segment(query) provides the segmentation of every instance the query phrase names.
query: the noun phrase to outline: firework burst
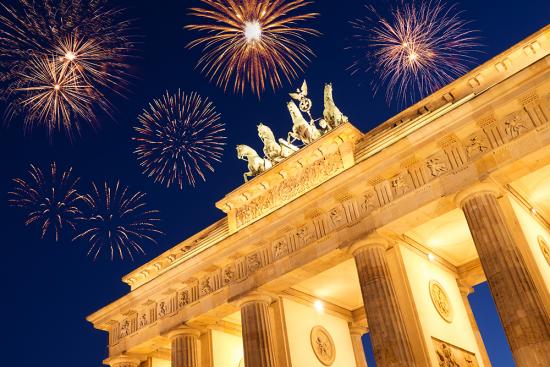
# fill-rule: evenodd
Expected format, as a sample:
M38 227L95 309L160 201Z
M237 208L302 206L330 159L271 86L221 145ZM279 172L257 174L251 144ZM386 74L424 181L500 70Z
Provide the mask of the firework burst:
M216 80L217 85L226 89L232 81L234 91L242 93L248 88L259 97L269 83L274 90L281 86L284 79L290 81L298 77L298 72L303 70L313 55L313 51L305 44L305 37L320 34L315 29L299 26L302 22L315 18L318 13L295 13L313 2L305 0L230 0L221 2L214 0L201 0L205 8L191 8L191 15L201 18L205 22L186 26L187 29L198 31L204 35L189 43L188 48L202 47L203 54L198 63L198 67L212 80Z
M74 126L71 121L78 117L92 122L93 117L91 89L79 73L75 72L74 68L67 64L58 62L55 58L35 58L29 62L28 69L20 75L20 81L22 85L15 90L21 93L21 106L27 109L24 119L26 130L39 123L45 126L50 135L57 130L63 130L70 132L74 129L78 129L78 125Z
M145 254L141 242L146 241L156 243L154 236L163 233L155 226L159 221L158 216L159 211L146 209L146 194L140 192L132 193L118 181L115 186L111 188L106 182L102 189L92 182L92 192L82 197L86 205L83 215L78 218L82 223L82 229L78 235L74 237L74 240L82 239L88 241L90 246L87 254L95 259L104 251L109 251L112 261L117 254L122 261L127 254L133 261L135 253Z
M110 9L105 6L106 0L89 1L75 0L43 0L39 2L32 0L17 0L14 6L0 4L0 53L2 57L0 64L0 88L3 92L1 97L8 102L8 115L26 114L27 127L31 128L35 125L46 125L50 134L62 125L66 133L70 136L73 128L78 131L79 120L85 121L95 127L97 123L94 114L95 110L110 113L112 106L107 97L107 91L123 95L126 90L129 66L127 62L135 48L131 22L125 19L121 9ZM65 102L69 112L60 114L54 111L45 112L42 98L33 98L35 78L28 78L38 71L37 64L46 63L57 64L53 70L69 78L74 86L88 91L86 96L88 108L72 108L76 106L82 107L83 93L65 94ZM40 73L47 69L39 64ZM68 100L74 96L79 100L73 102ZM41 109L43 113L35 113Z
M373 84L375 95L383 85L386 90L385 96L389 105L396 99L399 105L412 102L429 94L449 83L457 77L466 73L476 60L472 55L479 45L476 31L468 29L469 22L463 20L455 5L446 6L438 0L432 1L420 1L418 2L402 2L398 8L393 9L387 18L379 15L373 7L367 7L369 13L367 17L352 22L352 26L357 32L353 39L354 45L350 48L358 52L350 69L353 74L374 69L376 77Z
M222 134L225 130L224 123L220 121L220 114L216 112L212 103L207 98L203 98L196 93L185 94L179 90L174 94L165 93L161 99L155 99L143 113L138 117L139 125L135 129L139 136L133 139L139 142L135 152L145 174L168 187L176 183L182 189L186 177L189 185L195 186L197 174L205 181L205 170L214 171L212 163L221 161L226 137Z
M40 224L42 239L51 229L54 233L56 243L60 239L63 231L67 229L74 230L77 218L82 214L79 208L81 198L76 188L79 179L71 177L72 167L59 174L56 164L52 162L49 172L45 173L38 167L31 165L29 172L30 179L15 178L13 191L8 193L8 203L12 206L23 208L28 211L24 225Z

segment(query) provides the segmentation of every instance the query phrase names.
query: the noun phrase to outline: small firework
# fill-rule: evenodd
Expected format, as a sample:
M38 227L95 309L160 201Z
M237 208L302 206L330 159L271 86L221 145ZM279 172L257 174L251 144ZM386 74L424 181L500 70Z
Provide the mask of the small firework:
M383 85L386 89L386 99L389 105L395 98L399 105L412 102L429 94L449 83L457 77L466 73L471 65L477 60L471 55L479 45L476 31L468 29L469 22L462 20L455 5L446 6L438 0L419 0L411 2L402 2L399 7L391 10L391 16L386 18L378 14L373 7L367 7L369 14L366 18L353 21L352 25L357 32L354 38L354 45L350 48L358 52L350 69L353 74L364 71L375 70L376 78L373 82L375 95Z
M199 60L198 65L205 74L218 85L226 89L233 80L233 91L243 93L248 86L257 97L264 91L268 82L274 90L282 86L283 78L289 81L295 79L304 68L314 53L305 43L305 36L320 34L315 29L298 26L302 22L315 18L318 13L295 13L313 2L305 0L234 0L221 2L214 0L201 0L205 8L191 8L191 15L201 18L205 23L188 25L187 29L199 31L203 36L189 43L188 48L201 46L204 54Z
M77 218L82 214L79 208L81 197L78 193L76 187L79 179L71 177L72 167L59 174L55 163L51 163L49 175L44 173L39 167L31 165L29 172L30 180L19 178L14 179L14 190L8 193L8 203L12 206L23 208L28 211L26 218L25 225L36 223L40 224L42 239L51 229L54 233L56 243L60 239L63 231L69 229L74 231Z
M128 77L128 61L134 50L131 21L125 20L121 9L107 9L105 0L92 1L44 0L38 2L33 0L16 0L13 6L0 3L0 53L3 57L0 61L0 82L1 98L8 102L8 115L25 114L31 109L30 116L26 116L27 127L31 129L35 125L45 125L50 134L61 126L65 127L65 132L70 136L73 129L77 131L80 119L96 127L95 110L110 113L112 106L108 99L107 92L125 94ZM43 107L34 105L40 99L29 99L28 93L33 84L27 85L29 75L37 72L37 63L44 63L47 58L49 64L57 63L56 72L62 71L65 76L71 75L71 84L80 89L86 89L90 108L72 110L73 106L81 106L82 100L68 101L73 95L65 94L65 101L69 113L57 115L55 119L48 119L52 114L36 114L35 111ZM78 92L77 97L82 99L82 94Z
M82 197L86 205L83 215L78 218L82 223L80 233L73 240L83 239L89 242L90 246L88 255L96 259L102 251L109 251L112 261L117 254L122 261L127 254L133 261L135 253L145 254L140 242L145 241L156 243L154 236L163 233L155 226L159 220L157 216L159 211L146 209L145 194L140 192L130 193L126 187L117 182L114 188L105 183L102 189L92 182L92 192Z
M165 93L161 99L154 99L138 118L139 124L135 129L139 136L133 139L139 142L135 152L144 174L169 187L176 182L181 190L186 177L189 184L194 187L196 182L195 174L201 177L203 181L206 179L204 169L214 171L212 163L221 161L225 140L224 131L226 126L220 121L220 114L216 112L213 103L193 92L187 95L179 90L174 94Z

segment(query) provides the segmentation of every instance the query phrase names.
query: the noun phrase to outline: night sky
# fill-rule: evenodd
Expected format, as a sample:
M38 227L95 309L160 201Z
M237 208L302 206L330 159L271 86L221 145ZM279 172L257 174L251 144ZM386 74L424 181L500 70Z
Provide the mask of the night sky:
M350 54L346 51L352 31L349 21L364 13L364 0L318 0L307 8L322 15L310 25L323 32L320 37L311 39L310 46L317 54L301 78L275 92L267 91L260 100L251 94L237 95L217 88L195 69L200 50L186 50L185 45L197 35L182 28L188 23L187 7L198 4L197 0L147 1L112 0L113 5L128 8L128 16L136 19L136 33L141 35L137 58L132 71L136 76L127 99L112 97L117 109L114 121L102 117L100 131L85 131L70 144L63 135L55 136L51 145L44 131L37 130L30 134L23 134L20 121L16 119L0 130L0 155L3 167L0 182L0 213L3 228L1 277L4 281L1 311L4 334L2 364L10 366L59 366L98 367L106 356L107 334L93 329L85 320L86 316L127 293L130 288L120 280L122 276L222 217L222 213L213 204L241 183L246 164L236 158L235 146L243 142L261 151L262 144L257 137L256 124L262 122L272 127L277 136L285 136L292 126L285 104L289 98L287 93L300 85L303 78L307 78L314 105L314 116L322 114L322 90L325 82L333 82L336 104L364 133L400 111L396 106L388 107L382 94L374 97L368 80L353 78L346 69L351 63ZM24 176L30 164L46 167L54 160L62 169L71 166L81 179L79 186L84 192L92 181L122 182L132 189L147 192L150 206L160 210L161 227L165 234L156 245L144 244L147 255L137 257L134 262L100 258L95 261L86 256L86 243L72 243L69 236L58 244L50 237L41 241L38 227L24 227L24 211L7 206L7 193L12 187L12 178ZM188 92L195 91L212 99L227 126L227 145L222 164L195 188L165 188L142 175L133 153L136 117L151 99L179 88ZM483 52L476 55L479 65L547 25L550 3L546 0L513 1L501 0L461 0L457 6L480 32ZM487 285L477 287L470 299L494 367L514 366Z

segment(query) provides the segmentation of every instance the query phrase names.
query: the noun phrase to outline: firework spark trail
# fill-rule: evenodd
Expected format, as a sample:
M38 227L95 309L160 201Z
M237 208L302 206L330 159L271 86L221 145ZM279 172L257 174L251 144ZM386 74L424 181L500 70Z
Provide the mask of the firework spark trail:
M305 0L275 0L271 1L253 0L230 0L222 2L212 0L201 0L205 8L190 8L190 15L200 18L205 22L201 24L186 25L187 29L201 32L203 36L189 43L188 48L202 47L203 54L198 62L198 66L211 80L215 80L217 85L226 90L232 81L234 91L243 93L247 87L259 97L269 83L274 90L280 87L284 79L291 82L303 70L314 54L306 44L306 36L315 36L320 33L315 29L298 26L302 22L316 18L317 13L292 14L313 2Z
M154 236L164 233L157 228L159 210L146 210L147 204L145 200L147 194L140 192L132 193L118 181L114 187L111 187L105 182L102 189L92 182L92 193L82 196L87 207L82 216L78 218L82 223L80 233L73 238L74 241L81 239L86 240L90 245L87 256L93 256L94 260L104 251L108 250L112 261L117 254L122 261L127 254L133 261L135 254L145 254L141 242L145 241L157 243Z
M75 229L76 221L81 214L79 207L81 198L76 188L79 179L71 177L72 167L60 174L55 163L51 163L50 167L49 176L40 169L32 164L29 170L30 181L22 178L15 178L13 191L8 193L8 201L9 205L22 208L28 211L25 222L27 226L35 223L40 223L41 231L41 238L44 238L51 228L54 232L56 242L60 240L64 228Z
M154 181L164 184L168 187L177 182L178 187L182 189L186 177L189 184L194 187L196 183L196 174L206 181L204 170L214 171L213 162L221 162L225 140L223 133L225 130L224 123L220 121L220 114L216 112L213 103L193 92L187 95L179 90L172 95L167 91L161 99L155 99L143 113L138 117L139 125L135 129L139 135L135 139L138 143L135 153L144 173L150 177L154 177Z
M74 80L87 88L92 110L86 108L83 117L79 113L84 110L71 111L71 119L60 122L46 118L55 114L33 115L27 119L28 127L33 127L33 122L37 125L53 125L48 130L51 134L56 126L73 127L78 130L79 118L95 127L98 125L93 112L97 109L109 114L113 108L107 96L107 91L122 95L127 92L127 86L130 75L128 61L135 50L132 21L125 19L123 9L107 9L105 0L90 1L72 0L43 0L39 2L31 0L17 0L13 6L0 3L0 53L3 57L0 61L0 87L3 91L1 98L8 102L8 117L18 114L24 114L33 106L21 102L26 99L28 103L32 89L26 89L24 76L29 74L34 59L50 59L62 64L79 76ZM71 131L66 129L66 134L71 135ZM69 115L60 115L63 119Z
M352 22L353 28L358 32L354 37L355 44L352 48L359 52L350 69L354 75L363 71L374 70L376 75L373 85L375 94L384 86L386 90L385 97L389 105L395 98L400 106L424 97L447 84L459 76L464 75L477 60L472 54L480 44L478 42L477 31L468 29L469 22L461 19L462 12L458 12L455 5L447 6L438 0L431 1L403 2L391 12L391 16L386 18L378 14L373 7L367 7L370 16Z

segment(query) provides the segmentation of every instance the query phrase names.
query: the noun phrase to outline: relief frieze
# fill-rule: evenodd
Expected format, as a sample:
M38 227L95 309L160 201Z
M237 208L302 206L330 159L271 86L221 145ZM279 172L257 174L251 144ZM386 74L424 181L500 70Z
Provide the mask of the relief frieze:
M304 193L319 185L343 170L344 168L341 156L339 152L335 152L315 161L310 165L303 167L298 174L287 177L263 194L236 210L236 215L237 227L241 227L253 221L275 209L289 202Z

